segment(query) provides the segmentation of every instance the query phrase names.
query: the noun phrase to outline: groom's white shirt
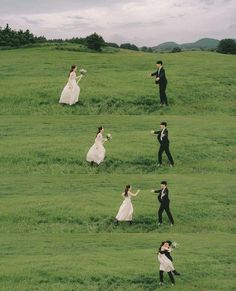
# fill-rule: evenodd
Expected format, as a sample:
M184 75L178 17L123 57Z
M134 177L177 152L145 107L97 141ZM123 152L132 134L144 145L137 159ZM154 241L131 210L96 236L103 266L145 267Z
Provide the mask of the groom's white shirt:
M161 135L160 138L162 142L164 135L165 137L164 130L165 132L165 127L161 132Z

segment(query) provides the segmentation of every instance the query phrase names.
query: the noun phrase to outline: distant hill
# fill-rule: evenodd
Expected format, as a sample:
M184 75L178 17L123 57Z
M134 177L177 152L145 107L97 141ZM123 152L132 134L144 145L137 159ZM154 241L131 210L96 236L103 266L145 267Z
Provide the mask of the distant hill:
M174 47L178 47L184 50L201 49L215 49L217 46L219 42L219 40L211 38L204 38L192 43L187 43L179 44L175 42L166 42L159 45L153 47L152 49L156 51L169 51L173 49Z
M219 42L219 40L210 38L204 38L192 43L185 43L181 45L181 48L186 49L191 48L189 49L197 48L212 49L216 48Z
M163 43L159 45L152 48L154 50L171 50L176 47L180 47L180 45L178 43L174 42L166 42L164 43Z

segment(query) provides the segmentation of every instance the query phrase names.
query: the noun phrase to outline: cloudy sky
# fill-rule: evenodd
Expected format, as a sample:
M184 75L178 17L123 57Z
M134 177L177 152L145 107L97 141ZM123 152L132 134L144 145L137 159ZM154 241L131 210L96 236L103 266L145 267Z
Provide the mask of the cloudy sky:
M95 32L101 34L105 40L120 43L127 42L131 42L140 46L144 45L153 46L166 41L175 41L179 43L195 41L204 37L211 37L219 39L226 38L236 38L236 0L122 0L17 0L0 0L0 26L4 27L6 23L15 29L30 29L35 35L43 35L49 38L70 38L76 36L82 37Z

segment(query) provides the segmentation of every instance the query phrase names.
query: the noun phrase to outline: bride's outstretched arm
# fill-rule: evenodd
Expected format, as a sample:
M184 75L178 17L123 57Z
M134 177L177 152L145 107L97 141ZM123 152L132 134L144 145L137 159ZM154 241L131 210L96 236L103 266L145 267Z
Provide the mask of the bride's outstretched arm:
M137 190L136 193L134 193L130 192L130 195L133 196L137 196L140 191L141 190Z
M78 82L82 79L83 75L82 74L76 77L77 82Z

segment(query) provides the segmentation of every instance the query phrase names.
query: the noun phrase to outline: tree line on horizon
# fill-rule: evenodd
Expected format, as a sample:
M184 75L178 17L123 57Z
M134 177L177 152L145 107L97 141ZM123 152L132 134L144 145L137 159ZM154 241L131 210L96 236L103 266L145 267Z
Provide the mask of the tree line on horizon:
M102 36L101 36L96 33L94 33L84 38L80 37L74 37L70 39L61 39L63 38L55 39L48 39L43 36L39 36L41 37L36 36L27 29L26 31L21 30L21 29L17 31L12 29L7 23L5 28L0 27L0 47L13 48L17 48L36 44L49 43L57 43L61 44L66 43L72 43L79 44L83 45L92 50L101 51L101 48L107 46L117 48L121 48L128 49L136 51L142 50L143 51L152 52L152 49L148 47L142 47L140 50L135 44L126 43L119 45L117 43L109 42L105 42Z
M134 44L128 43L124 43L120 45L116 43L110 42L105 42L102 36L98 35L96 32L84 38L80 37L74 37L70 39L48 39L43 36L36 36L28 30L24 31L21 29L17 31L12 29L7 23L5 28L0 27L0 48L15 48L26 47L32 45L46 43L57 43L61 44L66 43L73 43L83 45L89 49L97 51L101 51L103 47L110 47L126 49L137 51L150 52L150 53L154 51L151 47L144 46L140 48ZM217 52L227 54L236 54L236 41L233 39L222 39L219 43L216 49ZM182 52L182 49L178 47L171 49L172 53Z

